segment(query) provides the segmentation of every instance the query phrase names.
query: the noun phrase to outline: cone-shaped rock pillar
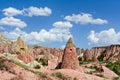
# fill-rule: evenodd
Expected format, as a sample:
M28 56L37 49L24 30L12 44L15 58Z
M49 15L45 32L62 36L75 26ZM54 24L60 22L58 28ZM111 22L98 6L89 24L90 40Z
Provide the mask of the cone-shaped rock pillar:
M72 39L73 38L70 38L67 43L65 48L64 51L62 62L61 68L64 69L72 69L77 70L79 67L79 63L76 52L76 48L74 43Z

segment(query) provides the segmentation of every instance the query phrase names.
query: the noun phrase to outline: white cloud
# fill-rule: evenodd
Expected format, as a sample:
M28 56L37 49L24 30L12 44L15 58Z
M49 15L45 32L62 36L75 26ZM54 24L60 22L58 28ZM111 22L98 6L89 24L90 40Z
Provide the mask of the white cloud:
M46 7L43 8L39 7L41 8L31 6L31 7L23 9L24 13L26 16L31 16L29 17L34 16L49 16L52 12L50 8Z
M50 8L46 7L42 8L43 7L37 8L39 7L30 6L29 8L25 8L20 10L12 7L9 7L2 10L3 11L5 16L10 17L18 15L31 16L29 17L34 16L50 16L48 15L52 14L52 10Z
M72 21L76 23L85 24L105 24L109 21L98 18L94 19L92 15L87 13L83 13L81 14L72 14L70 17L70 15L65 17L64 19L68 21Z
M55 22L53 25L53 26L58 27L64 28L67 27L69 28L73 26L72 25L70 22L66 22L58 21L59 22Z
M0 20L0 25L4 25L17 27L22 28L26 27L28 25L23 21L22 20L12 17L6 17L1 19Z
M39 44L45 42L56 42L56 41L60 42L68 40L68 38L72 36L69 30L71 28L67 26L67 29L65 25L64 27L66 28L60 28L57 26L55 27L54 27L47 31L48 30L43 29L38 32L33 32L27 33L23 31L19 28L16 28L15 30L8 32L7 31L2 33L8 38L12 40L14 40L19 36L21 35L24 40L29 44Z
M4 13L4 15L9 17L17 15L22 15L24 13L22 11L12 7L7 7L9 8L6 8L2 10Z
M88 37L89 42L90 44L99 45L105 45L116 44L120 43L120 32L117 32L113 29L115 28L111 28L108 30L104 30L100 32L96 33L98 32L92 31L91 31Z
M89 37L88 35L88 39L91 41L89 42L98 43L99 38L96 37L96 35L95 31L91 31Z

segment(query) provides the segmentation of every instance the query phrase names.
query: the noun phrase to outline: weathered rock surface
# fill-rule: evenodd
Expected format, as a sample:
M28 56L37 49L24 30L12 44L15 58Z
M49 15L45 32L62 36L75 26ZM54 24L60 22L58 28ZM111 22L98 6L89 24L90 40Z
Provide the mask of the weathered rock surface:
M13 74L6 71L4 71L0 70L0 80L10 80L16 77L17 76Z
M71 69L78 70L79 66L79 64L76 52L76 48L74 43L72 39L73 38L70 38L67 43L65 48L64 51L62 62L61 69Z
M92 60L93 58L93 54L91 53L92 52L87 49L83 55L83 60Z
M21 37L18 37L16 41L11 44L12 46L11 47L12 53L25 53L27 51L28 47L27 45Z
M19 59L26 63L28 63L34 61L34 57L33 54L25 53L27 54L18 54L17 57Z
M91 49L86 51L83 55L83 60L94 60L95 58L98 59L96 58L106 61L112 61L110 62L120 61L120 45L119 44L114 44L114 45L99 47L95 47ZM87 54L86 55L86 53L87 53ZM92 55L91 56L91 54L92 54Z
M103 60L107 60L112 62L119 61L120 61L120 45L118 44L114 45L112 45L106 49L105 54Z
M11 41L8 39L4 37L5 36L0 33L0 44L11 44Z
M2 61L4 65L3 69L0 70L0 75L1 73L0 78L0 80L19 80L17 79L24 80L39 80L39 77L30 71L26 70L23 68L15 64L3 57L0 57L0 61Z
M8 53L10 51L10 47L11 41L6 38L1 34L0 35L0 53L4 53L4 52Z
M110 79L115 79L113 78L119 77L119 76L109 69L107 67L103 66L102 67L104 71L102 74L106 76L106 77Z
M61 62L62 61L62 57L63 53L62 50L61 50L54 48L45 47L39 46L35 46L37 47L33 47L33 53L35 56L36 59L38 56L38 55L42 55L51 54L58 59L58 62Z

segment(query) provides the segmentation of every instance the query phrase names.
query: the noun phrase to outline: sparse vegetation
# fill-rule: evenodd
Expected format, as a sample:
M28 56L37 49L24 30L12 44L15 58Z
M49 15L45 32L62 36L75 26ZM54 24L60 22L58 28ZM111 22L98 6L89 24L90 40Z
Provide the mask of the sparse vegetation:
M98 60L101 61L103 61L104 55L105 57L106 50L102 52L100 56L98 56Z
M46 60L42 58L38 59L37 57L36 61L39 62L41 62L43 66L47 66L48 64Z
M0 60L0 68L1 70L4 66L4 65Z
M80 55L78 58L79 61L82 61L82 57Z
M37 65L33 68L38 69L42 68L41 67L40 65Z
M118 77L114 77L113 80L119 80L120 78Z
M57 77L62 78L63 76L63 74L59 72L57 72L56 75Z
M79 61L79 64L84 65L84 64L88 64L94 61L90 60L86 60L88 61Z
M113 63L111 62L107 63L106 67L107 67L113 71L120 76L120 61L118 61Z
M54 73L52 73L51 76L56 77L57 77L63 80L67 80L67 79L62 73L58 72Z
M102 74L96 74L96 76L102 77L103 78L107 78Z
M39 73L39 74L42 78L46 78L47 76L46 75L48 74L40 72Z
M31 70L31 72L40 76L43 78L46 78L47 76L47 74L46 73L38 72L40 71L35 71Z
M17 65L25 69L26 69L30 68L26 65L20 62L14 60L13 62Z

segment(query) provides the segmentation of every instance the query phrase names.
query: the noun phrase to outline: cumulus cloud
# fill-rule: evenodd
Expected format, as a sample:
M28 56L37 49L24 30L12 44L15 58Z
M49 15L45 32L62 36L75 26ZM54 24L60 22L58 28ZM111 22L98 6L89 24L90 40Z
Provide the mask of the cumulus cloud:
M68 38L72 36L69 30L70 30L70 27L69 27L65 25L64 24L64 28L62 28L55 25L54 27L47 31L48 30L43 29L38 32L33 32L27 33L23 31L19 28L16 28L15 30L8 32L6 31L2 33L8 38L12 40L15 40L18 36L22 35L20 36L29 44L33 44L31 45L35 44L38 44L46 42L50 41L48 42L57 42L55 41L60 42L68 40ZM56 21L54 24L57 23ZM61 22L64 23L66 22ZM61 26L63 27L63 25Z
M0 25L12 26L22 28L26 27L27 25L25 22L19 19L12 17L5 17L1 19L0 20Z
M111 28L108 30L104 30L99 32L91 31L88 37L89 43L89 44L100 45L105 45L116 44L120 43L120 32L117 32L113 29L115 28Z
M32 7L27 8L26 7L23 11L26 16L31 16L29 17L34 16L49 16L52 12L50 8L46 7L43 8L39 7L41 8L30 6Z
M2 10L3 11L5 16L9 17L17 15L22 15L23 13L23 11L17 9L12 7L9 7Z
M52 14L52 10L50 8L46 7L42 8L43 7L37 8L39 7L30 6L29 8L25 8L20 10L12 7L9 7L2 10L5 16L10 17L18 15L31 16L29 17L34 16L50 16L48 15Z
M68 22L57 21L59 22L55 22L53 25L53 26L58 27L67 28L65 27L69 28L73 26L72 25L71 23L67 21Z
M97 19L93 18L94 17L90 14L86 13L81 13L83 14L74 14L66 16L64 19L68 21L72 21L76 23L85 24L105 24L109 21L99 18L95 18Z

